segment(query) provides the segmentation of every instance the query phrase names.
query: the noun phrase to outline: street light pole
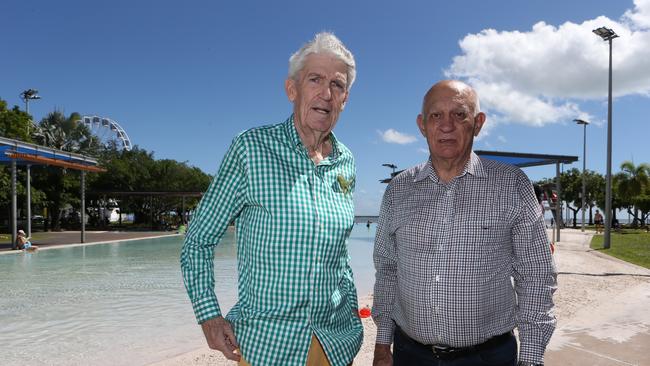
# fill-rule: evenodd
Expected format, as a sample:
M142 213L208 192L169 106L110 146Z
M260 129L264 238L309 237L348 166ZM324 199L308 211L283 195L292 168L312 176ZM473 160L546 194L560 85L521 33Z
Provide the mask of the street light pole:
M29 113L29 101L32 100L37 100L42 98L38 95L38 90L32 89L31 88L24 91L20 94L21 99L24 101L25 105L25 111L28 115ZM29 124L28 122L27 129L27 133L29 136Z
M586 177L585 173L586 169L586 128L589 122L579 119L573 119L579 125L583 125L583 159L582 182L582 200L581 205L582 203L581 231L584 232L585 230L585 222L586 200Z
M607 136L607 162L606 185L605 219L604 240L604 249L609 249L611 245L612 202L612 176L611 172L612 160L612 80L612 39L619 37L613 30L605 27L601 27L592 31L604 40L609 42L609 72L608 95L608 113Z
M386 164L382 164L382 166L392 169L392 174L391 172L390 178L380 180L381 183L388 183L395 177L396 173L395 174L397 167L395 164L389 163L384 163Z

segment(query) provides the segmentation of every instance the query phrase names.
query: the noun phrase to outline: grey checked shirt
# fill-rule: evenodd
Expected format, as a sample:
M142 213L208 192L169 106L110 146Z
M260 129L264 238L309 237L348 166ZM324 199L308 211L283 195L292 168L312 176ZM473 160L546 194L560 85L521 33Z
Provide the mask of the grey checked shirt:
M518 168L482 158L473 153L463 172L448 183L440 181L430 161L407 170L391 180L383 198L375 244L374 259L376 270L373 316L378 328L377 343L391 344L395 323L412 338L422 343L464 347L478 344L518 327L520 342L520 361L542 362L545 348L555 328L552 296L556 288L556 272L543 222L542 211L535 197L531 183L523 172Z

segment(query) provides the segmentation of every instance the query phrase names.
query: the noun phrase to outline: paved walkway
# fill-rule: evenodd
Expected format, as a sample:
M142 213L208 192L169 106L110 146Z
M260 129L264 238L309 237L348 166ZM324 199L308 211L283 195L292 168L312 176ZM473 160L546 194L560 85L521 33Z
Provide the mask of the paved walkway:
M162 236L171 235L176 233L172 231L86 231L85 236L85 243L93 243L119 241ZM80 231L66 231L64 232L56 232L36 233L38 237L31 242L40 248L81 243L81 236ZM9 234L7 237L0 238L0 252L11 251L11 239Z
M616 259L589 248L588 244L594 232L583 233L578 230L564 229L561 234L562 241L558 243L555 258L559 270L558 281L559 286L555 297L558 303L558 326L546 352L545 363L551 366L561 366L650 365L650 274L650 270Z

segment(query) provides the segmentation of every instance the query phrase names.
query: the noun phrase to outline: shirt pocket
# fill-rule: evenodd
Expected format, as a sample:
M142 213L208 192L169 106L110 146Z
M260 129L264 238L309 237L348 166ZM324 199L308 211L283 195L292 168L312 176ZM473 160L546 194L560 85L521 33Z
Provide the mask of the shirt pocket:
M435 222L436 218L426 210L411 209L406 213L396 218L393 222L389 223L391 228L390 234L394 236L398 247L399 256L403 258L408 258L412 257L416 259L424 253L431 254L435 252L437 244L440 244L441 232Z
M498 221L481 221L477 222L469 222L458 226L456 236L460 239L458 245L450 245L450 248L454 248L462 257L470 258L472 263L479 269L489 272L500 267L505 263L504 259L510 257L512 252L511 227L509 223Z
M459 235L462 237L467 237L470 244L491 246L498 243L502 243L510 240L510 226L507 222L495 221L479 221L477 222L470 222L459 225L460 229Z

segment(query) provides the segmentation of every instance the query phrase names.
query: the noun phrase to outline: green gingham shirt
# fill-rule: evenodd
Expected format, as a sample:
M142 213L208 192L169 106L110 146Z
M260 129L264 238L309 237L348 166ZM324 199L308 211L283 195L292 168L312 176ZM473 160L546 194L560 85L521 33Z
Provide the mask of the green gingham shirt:
M222 314L214 292L214 248L233 219L236 225L238 251L239 299L226 318L233 326L244 359L253 365L305 365L312 334L319 339L332 365L349 365L361 346L363 329L356 312L358 304L346 243L354 223L353 193L355 177L355 165L352 153L331 134L332 153L317 165L312 162L296 131L293 116L283 123L251 129L236 137L225 156L219 171L204 196L189 227L181 255L181 266L185 284L199 324Z

